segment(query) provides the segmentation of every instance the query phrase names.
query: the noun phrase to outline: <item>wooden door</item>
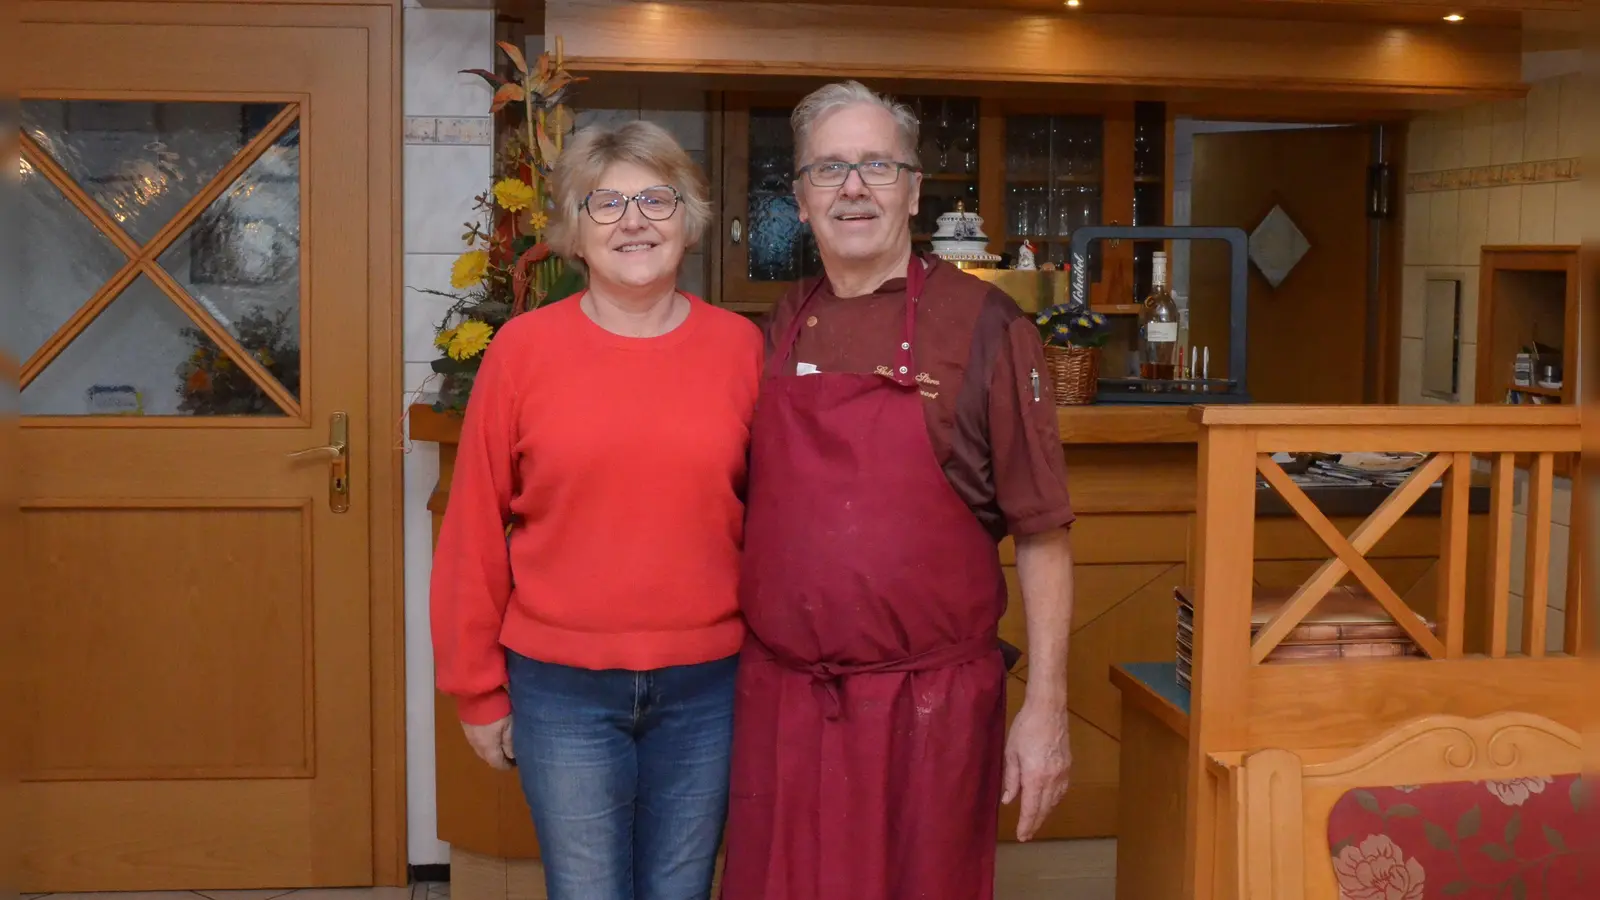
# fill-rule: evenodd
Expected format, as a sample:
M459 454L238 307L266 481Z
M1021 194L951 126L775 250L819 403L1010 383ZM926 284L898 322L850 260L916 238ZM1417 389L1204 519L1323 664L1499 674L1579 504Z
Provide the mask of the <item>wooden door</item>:
M1238 226L1253 235L1271 213L1282 221L1267 225L1262 235L1267 253L1250 264L1247 379L1250 396L1257 402L1324 404L1361 403L1367 401L1371 358L1367 345L1369 233L1366 196L1370 133L1366 128L1344 127L1196 134L1194 141L1190 224ZM1190 345L1210 348L1212 378L1228 372L1228 256L1225 244L1195 241L1190 250ZM1267 272L1274 271L1283 278L1275 287Z
M311 20L293 8L39 3L21 29L23 312L7 349L21 361L23 589L27 617L22 888L33 891L300 887L374 884L375 877L372 578L375 508L392 515L373 467L389 457L371 438L368 397L381 394L390 338L370 335L370 307L393 260L375 236L372 198L392 193L372 142L386 142L388 90L370 82L371 42L389 24L388 11Z

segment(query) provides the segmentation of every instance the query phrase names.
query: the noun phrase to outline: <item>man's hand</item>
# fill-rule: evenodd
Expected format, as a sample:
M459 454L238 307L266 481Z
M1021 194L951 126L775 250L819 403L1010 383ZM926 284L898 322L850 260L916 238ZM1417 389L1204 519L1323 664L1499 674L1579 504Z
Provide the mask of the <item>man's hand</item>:
M1021 797L1017 837L1022 843L1030 840L1067 791L1071 760L1068 730L1068 714L1065 702L1035 702L1028 699L1015 717L1007 739L1004 759L1002 803L1008 804Z
M511 715L497 721L483 725L462 724L467 740L476 754L493 768L504 771L512 768L512 761L515 755L512 746Z

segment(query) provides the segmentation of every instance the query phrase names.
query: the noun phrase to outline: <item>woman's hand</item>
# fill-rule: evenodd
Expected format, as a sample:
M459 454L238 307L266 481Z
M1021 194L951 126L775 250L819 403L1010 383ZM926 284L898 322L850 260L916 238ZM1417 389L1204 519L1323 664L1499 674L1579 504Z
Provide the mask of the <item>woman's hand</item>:
M511 769L514 763L511 726L513 718L509 715L495 722L482 725L462 724L467 740L476 754L493 768L502 771Z

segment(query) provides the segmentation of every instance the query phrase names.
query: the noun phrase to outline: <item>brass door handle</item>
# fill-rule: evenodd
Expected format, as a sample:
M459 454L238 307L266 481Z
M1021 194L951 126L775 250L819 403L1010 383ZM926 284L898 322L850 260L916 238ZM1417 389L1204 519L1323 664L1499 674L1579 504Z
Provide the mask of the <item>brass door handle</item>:
M288 453L288 458L294 460L318 458L330 462L329 493L329 505L332 512L345 513L349 507L350 474L349 469L348 416L342 412L334 412L330 418L330 442L325 445Z
M347 446L341 442L334 444L326 445L293 452L287 455L291 459L302 459L316 457L335 460L345 456Z

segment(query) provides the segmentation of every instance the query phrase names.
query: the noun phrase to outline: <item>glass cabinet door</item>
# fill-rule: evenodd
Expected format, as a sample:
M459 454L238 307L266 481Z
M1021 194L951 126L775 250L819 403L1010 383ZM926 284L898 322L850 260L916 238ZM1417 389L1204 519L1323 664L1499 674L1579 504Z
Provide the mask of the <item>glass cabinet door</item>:
M1067 265L1071 234L1082 226L1102 224L1104 165L1104 117L1097 115L1012 115L1005 120L1005 251L1015 261L1025 240L1032 246L1037 265L1053 264L1058 269ZM1098 243L1090 246L1090 283L1098 281L1101 248Z
M795 162L790 113L801 97L730 95L724 96L721 181L721 305L743 312L760 313L774 305L795 282L821 273L821 261L810 227L801 222L793 188ZM918 210L911 224L915 246L928 250L940 215L955 209L958 201L966 211L978 211L979 176L978 101L973 98L943 97L904 97L921 122L918 158L925 172Z

